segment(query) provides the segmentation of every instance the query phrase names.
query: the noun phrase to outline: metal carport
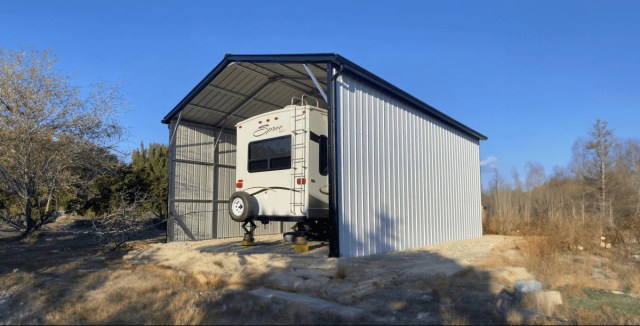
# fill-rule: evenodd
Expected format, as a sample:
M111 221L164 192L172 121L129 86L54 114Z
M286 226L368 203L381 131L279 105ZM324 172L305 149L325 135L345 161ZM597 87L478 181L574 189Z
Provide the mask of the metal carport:
M291 98L305 94L317 97L329 112L330 252L331 256L356 256L404 249L438 242L462 239L481 235L479 162L479 141L487 138L337 54L237 55L229 54L162 120L170 129L169 200L170 219L168 227L168 241L237 236L242 235L240 225L230 220L225 206L235 183L235 124L251 116L278 109L290 104ZM262 233L282 233L286 226L280 223L272 223Z

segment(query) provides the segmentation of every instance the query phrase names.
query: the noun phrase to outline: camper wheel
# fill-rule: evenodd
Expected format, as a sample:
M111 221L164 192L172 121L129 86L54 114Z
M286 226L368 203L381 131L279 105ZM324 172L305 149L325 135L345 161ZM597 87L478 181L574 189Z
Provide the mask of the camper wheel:
M242 191L239 191L232 194L229 201L229 213L232 219L237 222L244 222L252 219L254 209L253 200L252 196L247 193Z

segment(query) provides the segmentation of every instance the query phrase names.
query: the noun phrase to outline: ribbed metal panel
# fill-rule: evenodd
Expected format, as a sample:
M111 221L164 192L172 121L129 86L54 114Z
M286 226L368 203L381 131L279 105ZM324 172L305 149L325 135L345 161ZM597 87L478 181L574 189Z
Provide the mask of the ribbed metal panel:
M169 193L169 201L170 209L185 225L196 240L228 237L243 236L243 231L240 224L231 220L228 213L227 202L231 194L235 191L236 139L235 134L228 132L219 133L219 129L185 122L181 122L177 129L175 139L169 150L171 159L169 171L170 182ZM171 241L183 241L191 239L180 225L175 221L168 226ZM283 232L282 223L276 222L257 229L255 235L274 234ZM170 132L174 132L175 120L170 126ZM220 139L215 150L215 140L219 134Z
M204 163L213 163L213 156L214 134L213 130L182 123L179 127L176 138L176 159L196 161Z
M175 204L175 213L179 216L195 238L195 240L213 239L212 228L212 221L211 214L213 207L213 203L180 202ZM175 225L175 241L182 241L191 240L186 234L183 228L178 225Z
M188 103L183 111L183 119L207 125L220 126L227 129L233 129L236 123L256 115L281 108L291 103L291 97L300 97L303 93L308 95L318 93L316 87L301 64L261 63L235 63L227 67L209 84ZM326 69L325 65L309 64L308 66L326 92ZM319 105L326 108L326 103L320 99ZM235 114L227 117L229 113Z
M175 162L175 189L176 199L183 200L211 200L213 197L213 167L211 166L200 165L191 163Z
M337 91L338 195L339 243L341 256L348 257L408 249L436 243L476 237L482 235L481 220L479 151L479 141L459 131L375 88L349 75L341 75L337 82Z
M170 149L171 154L170 171L170 208L176 217L181 219L196 240L214 238L213 227L214 166L214 133L213 129L181 123L177 129L175 139ZM174 222L169 224L174 236L173 241L191 240L179 223ZM174 122L169 130L173 131L175 127Z

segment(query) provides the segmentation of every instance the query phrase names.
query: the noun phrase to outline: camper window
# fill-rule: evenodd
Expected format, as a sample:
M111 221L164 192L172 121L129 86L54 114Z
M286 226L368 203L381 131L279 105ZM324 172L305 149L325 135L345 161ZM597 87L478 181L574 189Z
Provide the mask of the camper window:
M327 139L328 140L327 136L323 135L319 137L319 173L325 177L328 173L328 161L327 150L328 152L327 143Z
M291 135L286 136L257 141L249 143L248 148L248 172L258 172L275 170L288 169L291 167Z

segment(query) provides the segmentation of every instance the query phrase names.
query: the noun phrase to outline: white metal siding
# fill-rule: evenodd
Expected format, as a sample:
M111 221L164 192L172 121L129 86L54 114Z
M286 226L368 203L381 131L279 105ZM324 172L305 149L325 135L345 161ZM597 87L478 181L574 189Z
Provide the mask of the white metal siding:
M479 141L439 121L420 110L411 107L391 96L349 75L341 75L337 82L337 94L338 192L339 245L341 256L348 257L408 249L441 242L472 238L482 235L481 219L479 149Z

